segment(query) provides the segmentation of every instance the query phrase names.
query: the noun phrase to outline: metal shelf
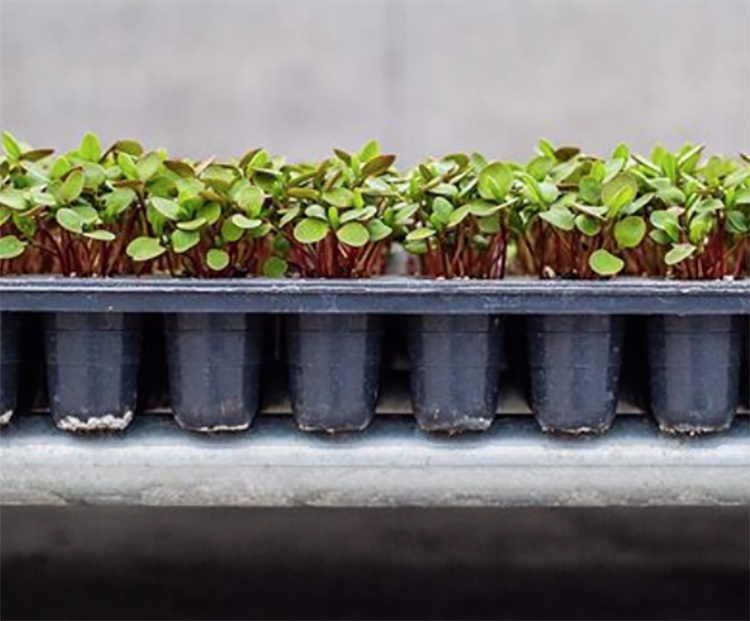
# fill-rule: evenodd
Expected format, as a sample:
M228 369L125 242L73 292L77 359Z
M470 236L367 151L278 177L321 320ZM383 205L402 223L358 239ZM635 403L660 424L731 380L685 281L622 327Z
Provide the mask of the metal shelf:
M48 415L18 416L0 435L0 501L4 504L58 505L111 504L170 506L554 506L750 504L750 418L740 415L729 432L702 438L674 438L660 434L651 420L642 416L620 416L611 431L601 437L569 439L545 436L530 417L500 417L488 432L448 438L420 433L410 417L382 416L365 433L337 436L308 435L297 430L291 417L260 416L248 433L207 437L187 434L165 416L140 416L125 433L103 436L77 436L56 431Z

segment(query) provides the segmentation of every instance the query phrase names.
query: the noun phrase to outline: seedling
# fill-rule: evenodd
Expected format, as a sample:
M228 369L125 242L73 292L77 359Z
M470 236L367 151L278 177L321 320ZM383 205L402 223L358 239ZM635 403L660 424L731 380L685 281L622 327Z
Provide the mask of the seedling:
M318 164L289 166L284 168L284 188L278 199L276 226L287 244L276 244L277 253L288 263L291 273L304 277L357 278L373 276L384 272L395 217L391 208L396 194L393 184L396 178L392 167L396 156L381 154L378 142L368 142L356 155L335 149L335 156Z
M420 274L436 277L502 278L505 273L508 242L507 222L509 211L518 200L510 195L514 180L512 168L500 162L488 163L481 154L466 155L458 153L447 156L441 160L423 162L408 175L401 187L405 201L396 212L399 219L404 220L413 217L413 222L404 240L404 248L419 258Z

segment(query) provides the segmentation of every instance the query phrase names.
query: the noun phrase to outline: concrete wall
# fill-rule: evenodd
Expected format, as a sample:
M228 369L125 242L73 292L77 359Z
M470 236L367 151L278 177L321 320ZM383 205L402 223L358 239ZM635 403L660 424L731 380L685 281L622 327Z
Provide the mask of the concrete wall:
M0 124L33 144L71 148L86 129L94 129L107 140L132 135L153 146L162 145L179 154L228 156L258 145L297 157L323 157L333 145L352 149L374 136L409 163L424 155L477 149L499 157L525 157L541 135L562 142L576 141L592 152L611 148L622 139L646 150L657 139L675 147L684 140L705 141L715 150L733 152L750 147L750 3L745 1L561 0L475 2L403 1L299 1L267 2L164 0L4 0L0 6Z

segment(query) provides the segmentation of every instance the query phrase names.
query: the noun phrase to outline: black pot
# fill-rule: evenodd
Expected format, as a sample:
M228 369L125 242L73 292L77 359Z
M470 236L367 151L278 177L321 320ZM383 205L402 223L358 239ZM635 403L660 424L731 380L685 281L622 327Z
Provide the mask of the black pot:
M132 419L137 397L137 376L141 341L140 316L132 314L110 313L53 313L45 316L45 347L50 409L56 423L61 429L74 431L123 430Z
M750 321L746 318L744 322L744 333L742 337L742 347L743 357L741 369L742 399L743 404L746 408L750 408Z
M286 316L286 335L291 405L298 426L305 431L337 432L364 429L372 420L378 397L382 342L382 318L372 315L307 314Z
M531 408L544 431L575 434L604 432L611 425L617 408L622 341L622 317L607 315L537 315L527 319L527 331L530 379L530 396Z
M490 427L496 412L501 370L503 363L503 325L500 317L489 315L418 315L410 318L409 351L411 374L411 397L413 410L420 428L427 431L453 433L482 430Z
M741 322L739 317L722 315L704 315L692 316L661 315L650 317L648 327L651 388L651 408L662 430L669 432L694 434L723 430L731 424L738 404L741 357Z
M187 430L207 432L244 430L248 428L258 409L259 379L263 333L263 317L259 315L199 313L168 314L165 319L165 335L172 411L179 425Z
M18 391L19 345L19 321L17 315L10 313L0 313L0 426L9 422L16 408Z

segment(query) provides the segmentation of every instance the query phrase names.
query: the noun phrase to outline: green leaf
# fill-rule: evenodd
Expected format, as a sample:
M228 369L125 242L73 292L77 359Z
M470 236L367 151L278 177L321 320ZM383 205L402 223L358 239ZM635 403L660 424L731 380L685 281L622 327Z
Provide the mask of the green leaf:
M132 204L136 197L136 193L130 188L118 188L106 195L104 200L105 208L108 214L115 216L125 211Z
M613 180L616 176L620 174L623 169L625 165L625 161L621 159L612 159L603 164L604 168L604 174L601 180L605 184Z
M69 208L62 208L56 212L55 217L58 224L63 228L71 232L79 234L82 233L83 224L80 218L76 212Z
M582 199L587 203L594 205L598 204L601 200L602 192L602 184L597 180L590 176L582 178L579 183L579 192Z
M3 147L7 156L11 161L15 161L19 159L22 153L21 147L13 136L13 135L6 131L3 131L1 136Z
M539 213L539 217L559 229L565 231L572 231L575 226L575 217L573 213L566 209L557 208L553 208L546 211Z
M186 162L177 160L165 160L163 163L167 169L181 177L187 179L195 177L195 171L191 165Z
M38 228L37 219L30 217L25 217L18 212L14 212L11 217L14 225L27 238L32 238L35 234Z
M750 232L750 214L746 215L738 211L732 211L727 214L727 225L731 232L740 235ZM0 218L0 222L2 222L2 218Z
M280 229L283 228L292 221L298 216L300 212L300 207L296 206L281 212L282 216L279 222L278 226Z
M128 153L120 152L117 157L117 163L124 176L128 179L135 180L139 180L139 173L133 158Z
M602 221L606 221L607 208L602 206L595 206L583 205L576 203L572 203L571 207L580 212L592 218Z
M605 249L598 249L589 256L589 265L593 271L602 276L609 276L617 274L623 269L625 264L623 260L613 255Z
M646 235L646 224L643 218L639 216L629 216L615 223L614 235L618 245L621 248L634 248L638 246Z
M458 189L455 185L448 183L439 183L435 185L428 188L429 193L437 195L446 196L452 198L458 195Z
M237 213L231 217L231 221L238 227L244 230L247 230L256 228L262 224L262 221L258 219L251 219L242 214Z
M249 216L254 217L260 214L265 200L265 195L262 189L256 186L249 186L244 188L236 195L235 199L240 208L246 212Z
M6 260L15 258L21 255L24 251L27 244L13 235L0 237L0 259L6 259ZM6 147L6 153L7 151L7 145Z
M71 208L76 214L80 220L84 225L88 225L96 223L100 221L99 214L94 208L89 205L83 205L79 206L75 206Z
M340 220L341 224L355 220L364 221L371 219L377 212L377 208L373 206L369 206L362 209L354 209L347 211L341 216ZM329 214L329 220L330 218L330 212Z
M99 188L106 180L106 176L105 169L98 164L97 164L87 162L83 164L84 182L84 187L95 190Z
M99 139L95 134L88 132L83 137L79 148L79 152L82 158L90 162L97 162L101 159L102 153L101 145Z
M690 256L695 252L696 248L694 245L687 243L682 243L680 244L675 244L669 252L667 252L664 258L665 263L670 266L679 263Z
M205 219L208 225L212 225L216 223L221 215L221 206L216 202L209 202L198 210L197 216Z
M664 231L672 241L679 242L680 232L678 217L673 211L661 210L659 211L655 211L650 214L650 223L656 228Z
M379 155L366 163L361 170L361 176L362 178L379 176L386 172L392 165L395 161L396 157L395 155Z
M357 247L363 246L370 241L370 237L368 229L362 224L359 222L351 222L346 224L336 231L336 235L340 241L350 246Z
M245 233L245 230L235 225L230 218L223 221L221 228L221 235L224 240L231 243L238 241Z
M55 198L50 194L37 188L32 190L29 195L30 201L32 206L42 205L45 206L54 206L57 204Z
M538 181L543 181L550 172L554 165L554 161L550 158L546 156L540 156L530 161L526 168L527 172Z
M676 156L668 152L664 152L660 164L660 166L664 174L672 183L676 183L678 174L678 164Z
M648 236L652 240L656 243L661 245L670 244L671 240L670 236L664 231L659 229L655 229L650 232Z
M395 221L400 224L402 224L411 218L417 212L419 208L417 204L413 203L403 204L394 208L395 214Z
M166 252L166 248L162 245L158 239L149 237L142 236L132 240L126 249L126 254L134 260L139 262L151 260L158 257Z
M354 200L354 195L351 190L344 188L336 188L323 193L323 200L329 204L341 208L352 207Z
M360 161L364 162L368 162L380 154L380 147L379 143L375 140L371 140L363 146L359 153L359 157Z
M136 165L137 175L140 180L146 181L152 178L158 171L161 165L161 160L159 156L156 152L150 152L139 159Z
M614 159L619 159L627 162L630 156L630 149L625 143L620 143L613 152L612 157Z
M743 189L737 190L737 194L735 194L734 201L735 205L750 205L750 188L741 188Z
M392 232L392 228L388 226L380 220L374 219L369 221L367 225L369 232L371 242L378 242L390 236Z
M501 231L501 223L499 213L495 213L488 216L478 218L477 222L480 232L487 234L495 234Z
M296 240L302 243L315 243L320 241L326 237L329 231L327 223L319 219L311 218L305 218L298 223L294 229L294 236Z
M541 154L546 156L551 159L556 161L555 148L549 140L543 138L539 140L537 149Z
M198 217L189 221L177 222L177 228L186 231L196 231L200 229L207 224L206 218Z
M621 209L634 201L638 190L638 184L635 178L631 174L623 173L616 176L602 186L602 201L604 205L608 207L610 215L614 216Z
M13 188L6 188L1 190L0 191L0 204L11 209L18 211L26 210L27 202L23 192Z
M482 200L476 200L466 204L471 214L480 217L487 217L500 211L503 207L503 205L498 205Z
M188 251L200 242L200 234L196 231L188 231L177 229L171 233L171 244L174 251L179 254Z
M286 261L278 257L272 256L266 260L263 266L263 274L270 278L278 278L283 276L286 272L288 268L288 265Z
M685 201L685 195L678 187L666 187L657 191L656 196L668 206L674 206L683 205Z
M428 238L434 237L436 233L433 229L422 227L414 230L408 233L405 239L409 242L416 241L424 240Z
M649 204L656 194L654 192L650 192L645 194L625 207L619 212L622 214L629 215L633 215L635 214Z
M701 214L691 220L689 227L689 231L688 236L691 243L698 244L704 242L713 229L715 223L715 219L709 212L704 214Z
M137 141L125 139L117 141L113 146L114 150L128 154L134 157L139 157L143 152L143 147Z
M601 225L598 220L586 214L580 214L575 217L575 225L577 229L586 235L592 237L598 234L601 230Z
M84 186L84 175L82 171L78 170L74 170L68 175L63 184L61 190L61 194L64 201L70 203L77 199L82 193Z
M175 221L180 219L180 207L175 201L160 197L152 197L150 200L150 204L156 211L169 220Z
M24 162L37 162L40 160L45 158L54 153L54 150L50 149L32 149L34 150L23 152L19 159Z
M311 205L305 209L305 215L310 218L314 218L326 221L328 220L327 212L323 206L319 205Z
M215 271L220 271L226 268L229 264L230 258L227 252L223 250L214 248L208 251L206 255L206 262L209 268Z
M481 197L487 200L493 200L499 202L503 200L510 190L513 180L513 175L509 167L499 162L497 162L487 166L480 172L478 180L478 190Z
M470 208L468 205L464 205L454 210L452 213L451 213L447 223L448 228L452 228L458 226L470 213Z
M437 216L438 220L443 223L447 223L454 209L452 204L445 198L440 195L433 200L432 207L433 213Z
M93 230L95 231L84 232L82 236L99 241L108 242L114 241L116 239L116 235L110 231L104 230Z

